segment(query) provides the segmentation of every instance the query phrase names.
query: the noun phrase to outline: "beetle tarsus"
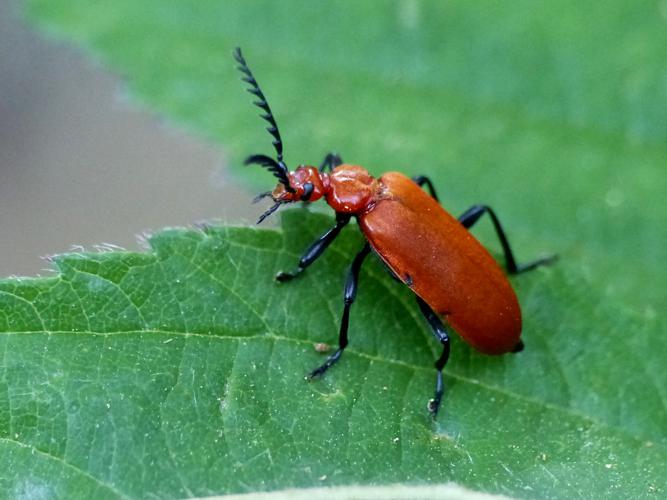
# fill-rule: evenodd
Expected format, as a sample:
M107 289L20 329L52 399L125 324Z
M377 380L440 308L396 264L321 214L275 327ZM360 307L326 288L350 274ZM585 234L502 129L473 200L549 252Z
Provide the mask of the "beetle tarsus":
M435 417L441 402L444 390L442 372L448 360L450 353L450 340L446 330L440 318L426 302L417 295L416 299L422 314L428 323L435 338L440 342L443 347L443 351L441 355L435 363L435 367L437 371L435 394L433 399L429 401L428 407L431 414Z
M305 379L310 380L317 378L321 376L334 364L339 360L343 352L344 348L339 348L336 352L327 358L326 362L317 368L311 371Z
M513 347L512 353L518 353L524 350L525 346L522 340L519 340L519 341L514 348Z
M436 418L440 407L444 390L442 371L438 371L436 377L436 387L433 399L429 400L427 407L429 412L433 418Z
M528 263L517 265L517 267L513 274L519 274L528 271L532 270L540 266L546 265L550 265L558 260L558 255L554 254L547 256Z
M339 360L344 350L348 344L348 335L350 308L356 299L358 284L359 273L364 260L370 252L370 246L367 242L360 251L356 255L349 269L344 290L344 307L339 334L339 347L337 351L329 357L325 363L311 372L308 378L311 379L322 375L335 363Z

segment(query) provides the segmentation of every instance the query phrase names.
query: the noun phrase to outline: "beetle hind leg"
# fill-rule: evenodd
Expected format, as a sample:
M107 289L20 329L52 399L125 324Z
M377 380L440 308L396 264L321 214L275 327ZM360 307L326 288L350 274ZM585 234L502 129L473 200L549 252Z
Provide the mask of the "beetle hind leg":
M415 183L421 187L426 185L430 194L432 198L439 202L439 200L432 182L429 177L421 175L412 177L412 179Z
M474 225L484 213L488 213L491 218L502 247L505 258L507 271L511 274L517 274L534 269L543 265L548 265L557 260L557 255L552 255L545 257L523 264L517 264L506 235L495 212L489 206L483 205L474 205L458 218L462 225L468 229Z
M344 350L348 344L348 333L350 309L356 298L358 283L359 273L364 260L370 252L370 246L367 242L360 252L356 255L348 272L344 290L344 307L339 334L339 347L326 361L326 362L311 372L306 379L312 379L322 375L334 364L339 360Z
M416 299L422 314L431 328L433 334L443 347L443 351L441 355L435 363L436 371L437 369L434 396L428 403L428 410L434 418L436 418L442 399L444 388L442 372L449 358L450 352L450 341L449 336L442 322L439 317L424 300L417 296Z

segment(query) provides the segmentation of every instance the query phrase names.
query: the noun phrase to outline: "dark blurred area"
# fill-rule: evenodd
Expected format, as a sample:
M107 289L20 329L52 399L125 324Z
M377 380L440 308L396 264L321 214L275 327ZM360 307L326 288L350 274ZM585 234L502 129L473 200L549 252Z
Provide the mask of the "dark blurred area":
M250 195L225 175L223 150L187 134L125 98L122 81L95 64L81 50L41 34L22 19L19 2L0 2L0 278L11 275L34 275L51 266L39 257L67 251L77 244L91 250L95 244L110 243L137 250L136 234L165 226L186 225L204 219L220 219L228 222L251 221Z

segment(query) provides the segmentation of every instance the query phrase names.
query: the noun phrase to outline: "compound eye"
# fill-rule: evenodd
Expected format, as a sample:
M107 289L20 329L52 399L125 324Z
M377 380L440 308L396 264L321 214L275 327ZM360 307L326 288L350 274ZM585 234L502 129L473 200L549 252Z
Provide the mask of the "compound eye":
M313 193L314 187L312 183L308 182L303 185L304 191L303 195L301 196L301 200L304 201L308 201L312 195Z

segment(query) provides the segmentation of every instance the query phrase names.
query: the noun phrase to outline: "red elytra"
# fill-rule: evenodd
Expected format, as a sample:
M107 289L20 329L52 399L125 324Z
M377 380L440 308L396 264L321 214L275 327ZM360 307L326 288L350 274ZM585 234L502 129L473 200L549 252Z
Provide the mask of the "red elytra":
M521 332L521 313L516 295L500 267L489 253L468 230L411 180L400 173L390 172L380 177L381 197L374 206L359 217L360 227L373 248L403 282L411 281L410 288L449 323L471 346L486 354L502 354L517 348Z
M285 282L296 277L320 256L351 218L355 217L367 242L353 260L345 285L344 306L339 336L339 349L310 374L310 378L321 375L339 360L348 343L349 311L356 297L359 270L366 256L372 251L380 257L394 277L409 286L415 294L419 308L444 349L436 364L436 392L428 407L434 417L439 408L443 392L442 371L449 357L449 338L441 317L469 344L482 353L495 355L520 351L523 347L520 337L522 324L520 307L515 293L502 270L490 254L468 230L485 213L489 213L503 248L508 273L516 274L553 261L555 256L543 258L524 265L517 265L503 229L494 211L486 205L475 205L457 219L451 215L439 204L431 181L425 177L409 178L399 172L389 172L376 179L363 167L343 163L338 155L331 153L326 156L319 169L313 166L301 166L291 173L283 161L282 142L275 119L265 98L238 48L234 54L249 91L259 99L254 103L263 110L262 118L267 121L277 155L276 159L261 154L250 156L245 164L259 164L272 172L280 181L273 191L260 194L257 200L271 196L275 204L260 217L258 224L284 204L295 202L314 202L324 198L336 213L336 225L320 237L304 252L296 270L290 273L280 272L275 279ZM421 185L426 185L432 194L426 194Z

